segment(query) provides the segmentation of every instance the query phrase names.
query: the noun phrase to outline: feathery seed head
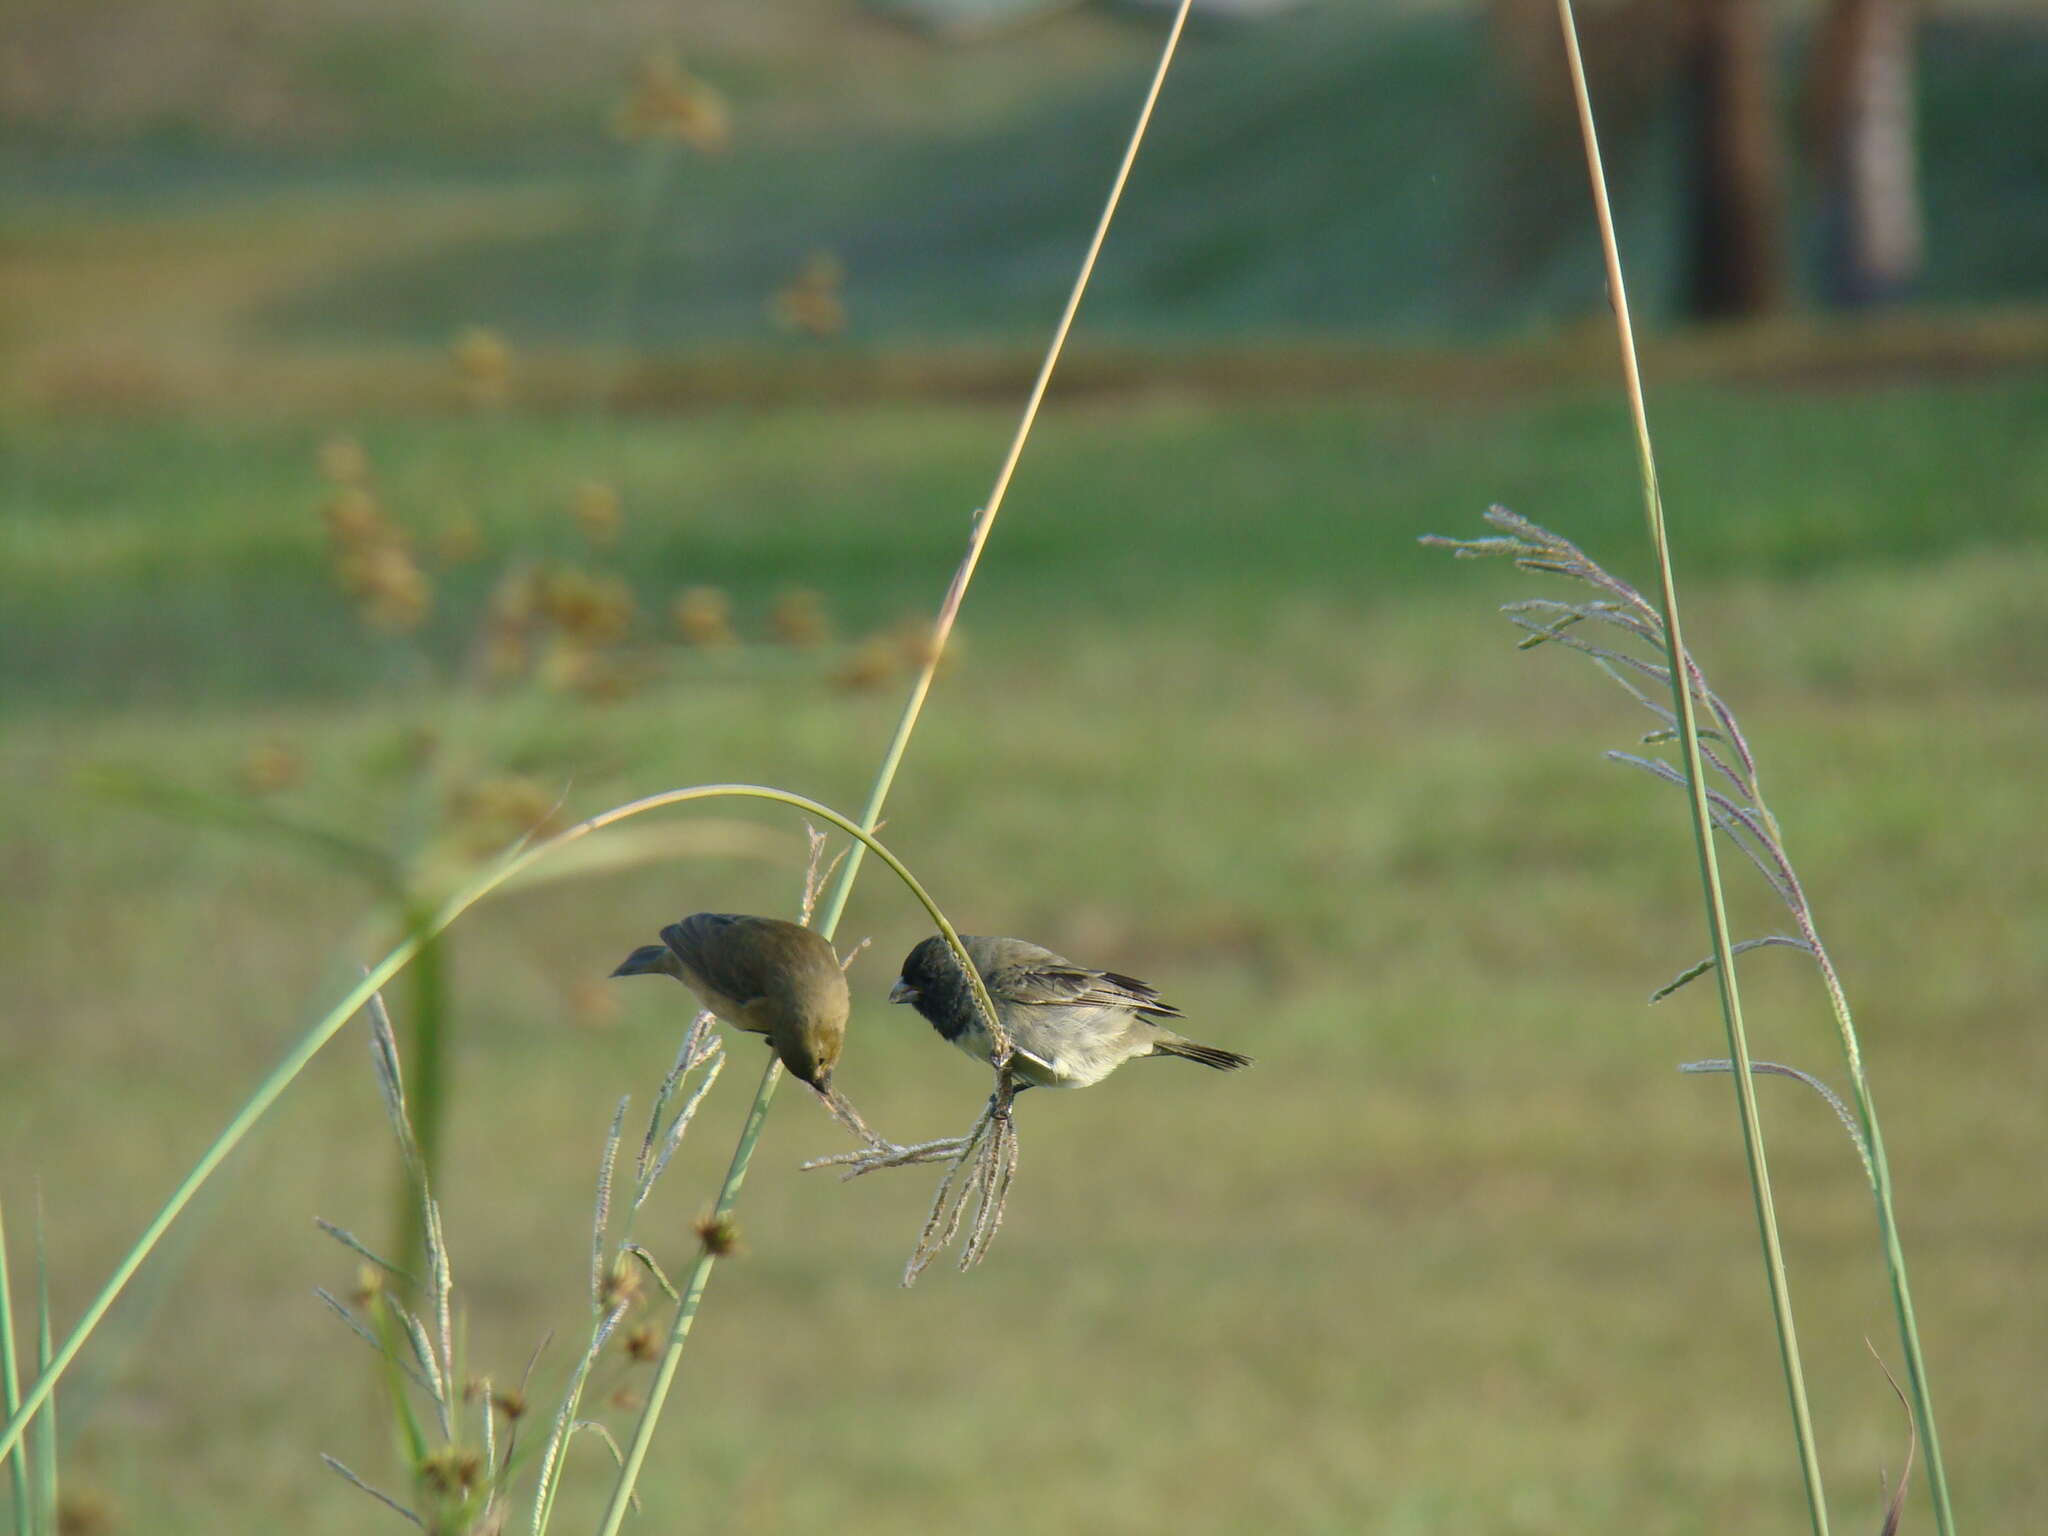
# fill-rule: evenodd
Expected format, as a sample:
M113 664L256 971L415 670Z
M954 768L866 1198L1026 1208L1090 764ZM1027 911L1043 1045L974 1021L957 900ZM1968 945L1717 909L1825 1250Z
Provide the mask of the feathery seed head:
M258 744L244 760L241 777L244 787L250 794L267 795L293 787L303 779L304 763L300 754L286 743L274 740Z
M671 623L678 638L686 645L707 649L728 647L737 644L737 637L732 627L732 609L729 597L720 589L708 586L688 588L677 596L670 609Z
M338 434L325 440L318 449L317 460L321 476L337 486L351 487L364 485L370 479L370 465L367 453L357 439L347 434Z
M481 528L475 517L465 509L458 509L446 518L435 535L434 554L439 564L445 567L467 563L479 557L484 552L484 542Z
M707 154L722 151L730 141L730 113L724 98L705 81L687 72L672 53L649 54L640 64L631 93L613 113L613 129L626 142L665 140L680 142Z
M349 1299L352 1305L359 1309L367 1309L381 1298L385 1288L385 1276L382 1270L371 1264L366 1263L358 1267L355 1286L350 1293Z
M617 540L622 524L621 502L617 491L609 484L598 481L588 481L578 487L571 500L571 517L584 538L595 547L609 547Z
M450 348L465 399L478 408L499 406L509 400L512 368L512 350L501 334L483 326L469 326L459 334Z
M707 1215L693 1223L693 1229L707 1252L715 1257L728 1257L739 1252L741 1245L737 1225L730 1216Z
M460 1496L465 1495L477 1486L484 1473L482 1458L477 1452L458 1445L450 1444L439 1448L425 1457L418 1467L418 1475L425 1485L442 1494Z
M815 339L826 339L841 333L847 327L847 312L842 294L844 271L836 257L828 252L815 253L801 271L772 297L769 308L771 316L783 329L799 331Z
M622 1347L627 1356L636 1363L646 1364L655 1362L660 1356L660 1341L656 1329L650 1324L642 1324L626 1333L622 1341Z
M645 1287L641 1271L624 1255L620 1255L607 1271L599 1287L599 1307L607 1313L630 1308L638 1303L644 1295Z
M789 588L777 597L770 611L770 628L780 642L798 648L811 648L824 644L830 637L830 626L821 594L806 588Z
M902 667L902 650L885 636L871 636L854 648L832 675L831 680L836 687L851 692L871 691L886 686L896 678Z

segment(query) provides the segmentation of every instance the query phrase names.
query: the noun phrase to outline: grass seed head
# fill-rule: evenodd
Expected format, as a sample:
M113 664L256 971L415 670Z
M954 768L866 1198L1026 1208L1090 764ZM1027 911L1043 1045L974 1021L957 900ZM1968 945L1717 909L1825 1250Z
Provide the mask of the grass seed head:
M449 796L448 811L452 827L464 848L479 854L492 852L519 837L543 835L558 829L557 794L538 780L524 775L499 775L460 786Z
M599 647L615 643L627 634L636 616L637 606L630 588L622 578L564 566L544 574L537 597L540 611L553 626L587 646Z
M376 496L363 485L346 484L325 502L322 508L322 516L337 546L377 540L387 536L389 529L383 518Z
M730 112L722 95L704 81L686 71L671 52L650 53L638 67L631 93L613 112L613 128L620 138L632 143L665 140L683 143L704 153L718 153L730 143Z
M283 742L272 740L258 744L249 752L242 765L241 778L243 786L248 793L259 796L272 794L295 787L304 777L304 760L296 750Z
M466 510L457 510L444 520L435 537L434 552L438 563L444 567L463 564L476 559L485 551L481 527L475 517Z
M337 487L361 487L370 480L370 460L360 441L348 434L337 434L324 440L317 452L317 462L321 476Z
M509 571L495 587L487 603L483 627L483 660L487 676L494 682L508 681L523 674L530 663L529 633L538 620L539 608L540 573L528 566Z
M799 273L773 295L769 305L770 315L779 326L820 340L836 336L845 330L848 318L842 291L845 272L836 257L826 251L814 254Z
M707 1215L693 1223L693 1228L707 1253L715 1257L728 1257L740 1252L741 1244L737 1225L730 1216Z
M599 1301L601 1308L607 1312L631 1308L643 1298L645 1291L645 1281L639 1269L627 1255L621 1254L610 1267L599 1287Z
M605 548L615 544L622 526L622 509L619 494L610 484L591 480L578 487L571 500L571 517L584 538L595 547Z
M358 1267L355 1286L350 1293L349 1300L355 1308L366 1310L380 1298L384 1290L385 1277L382 1270L373 1265L366 1263Z
M476 1451L453 1444L436 1449L422 1461L418 1469L420 1480L428 1487L445 1495L464 1496L477 1486L484 1474L482 1458Z
M899 648L905 662L914 669L920 669L952 653L960 645L960 636L957 627L950 633L947 649L943 651L939 647L936 630L930 621L919 619L905 620L897 632Z
M699 586L687 589L676 597L670 608L671 623L677 638L687 645L708 649L724 648L738 644L732 625L732 605L726 593L715 587Z
M770 611L770 627L777 640L794 648L814 648L824 644L830 639L831 630L822 595L809 588L788 588L778 595Z
M484 408L503 405L510 397L513 351L499 332L480 326L469 326L459 333L451 347L451 353L465 399L475 407Z
M118 1511L110 1499L95 1489L66 1487L60 1497L57 1508L55 1529L58 1536L110 1536L119 1528Z
M886 686L894 680L902 669L903 661L900 647L885 636L871 636L856 646L833 673L831 680L836 687L853 692L872 691Z
M373 629L389 634L406 634L417 630L431 612L433 585L407 554L394 553L380 560L365 593L361 610L364 621Z
M629 1358L636 1363L651 1364L660 1357L660 1341L655 1328L650 1324L643 1324L627 1332L623 1339L622 1347Z

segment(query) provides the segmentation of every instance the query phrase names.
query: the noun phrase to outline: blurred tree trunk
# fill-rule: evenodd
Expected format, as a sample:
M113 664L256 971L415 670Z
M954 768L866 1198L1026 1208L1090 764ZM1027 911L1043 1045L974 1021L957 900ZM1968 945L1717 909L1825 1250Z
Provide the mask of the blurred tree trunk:
M1764 0L1686 0L1683 79L1692 111L1687 139L1692 204L1684 308L1697 319L1759 316L1782 306L1786 293L1782 245L1783 193L1773 85L1772 44Z
M1811 97L1821 236L1821 291L1830 303L1849 308L1882 303L1902 295L1918 276L1923 260L1923 230L1915 139L1915 23L1911 0L1832 0L1821 22L1814 46Z

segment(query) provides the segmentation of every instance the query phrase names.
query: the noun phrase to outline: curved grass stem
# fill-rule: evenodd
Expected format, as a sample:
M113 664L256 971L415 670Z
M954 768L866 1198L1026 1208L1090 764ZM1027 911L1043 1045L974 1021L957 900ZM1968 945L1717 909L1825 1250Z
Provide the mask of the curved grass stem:
M373 996L470 907L552 853L616 823L671 805L716 798L752 798L787 805L832 824L875 854L905 883L978 983L953 926L908 868L869 833L840 813L803 796L770 787L739 784L713 784L671 790L611 808L548 839L510 853L451 898L364 973L362 979L299 1040L233 1116L124 1257L33 1383L23 1392L0 1437L0 1459L6 1458L111 1306L192 1199L319 1052ZM982 1006L994 1011L981 991Z
M1615 316L1638 457L1645 511L1658 565L1668 668L1706 910L1744 1149L1810 1522L1815 1536L1827 1536L1828 1515L1757 1103L1714 836L1691 674L1680 628L1675 581L1632 326L1593 114L1570 0L1557 0L1557 10L1567 54L1606 268L1609 298Z

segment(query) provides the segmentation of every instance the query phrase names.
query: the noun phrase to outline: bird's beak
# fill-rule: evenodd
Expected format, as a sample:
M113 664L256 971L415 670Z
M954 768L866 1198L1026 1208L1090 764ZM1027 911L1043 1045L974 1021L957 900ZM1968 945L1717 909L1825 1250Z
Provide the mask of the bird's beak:
M894 985L888 997L888 1001L893 1004L914 1003L920 996L918 990L905 980L899 978Z
M668 974L670 967L670 952L664 944L641 946L634 951L611 972L612 977L642 974Z

